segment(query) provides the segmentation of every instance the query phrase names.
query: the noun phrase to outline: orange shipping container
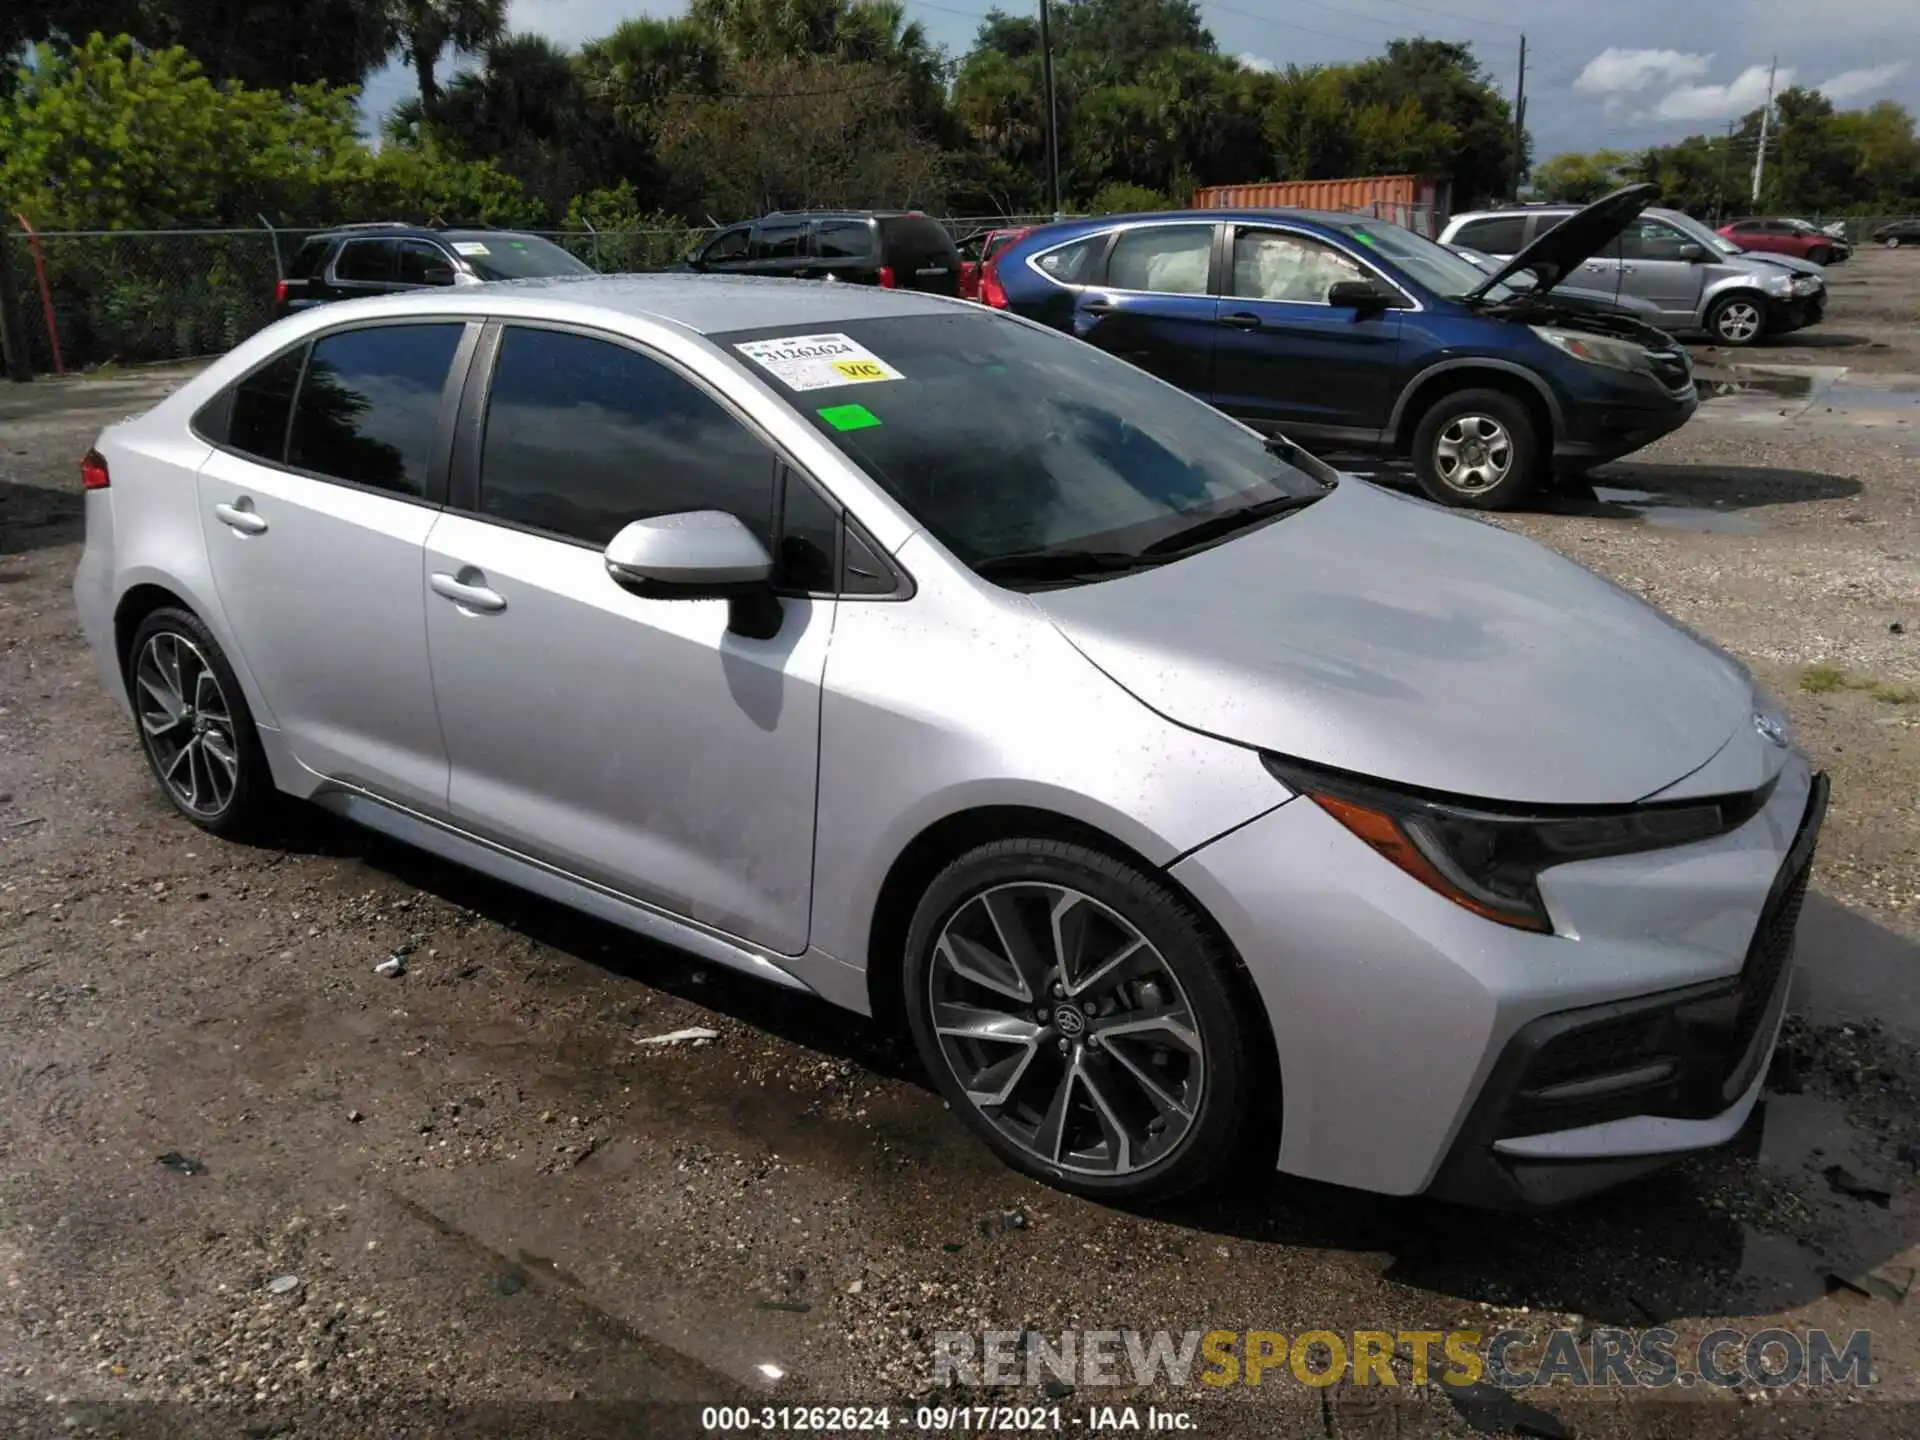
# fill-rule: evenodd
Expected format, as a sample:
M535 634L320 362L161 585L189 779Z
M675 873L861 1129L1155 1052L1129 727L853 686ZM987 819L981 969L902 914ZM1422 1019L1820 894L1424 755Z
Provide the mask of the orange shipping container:
M1297 208L1344 212L1363 212L1430 232L1445 218L1450 184L1441 178L1411 175L1396 175L1327 180L1311 180L1202 187L1194 193L1194 208Z

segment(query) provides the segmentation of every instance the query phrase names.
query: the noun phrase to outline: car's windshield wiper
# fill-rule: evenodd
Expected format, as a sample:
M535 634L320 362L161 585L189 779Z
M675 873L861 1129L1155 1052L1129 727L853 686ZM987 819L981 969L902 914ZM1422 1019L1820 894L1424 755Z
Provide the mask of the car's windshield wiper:
M1304 494L1279 496L1202 520L1182 530L1153 542L1142 549L1142 556L1168 558L1232 534L1268 519L1304 508L1324 497L1330 487Z
M1067 579L1096 574L1109 574L1150 567L1158 561L1141 553L1076 549L1062 549L1016 553L988 558L973 564L974 572L986 578L1046 580Z

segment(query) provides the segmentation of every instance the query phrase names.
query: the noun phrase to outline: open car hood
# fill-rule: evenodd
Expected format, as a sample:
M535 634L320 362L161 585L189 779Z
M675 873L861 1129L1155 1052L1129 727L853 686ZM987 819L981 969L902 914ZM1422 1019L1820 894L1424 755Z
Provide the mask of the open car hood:
M1573 214L1543 234L1488 277L1468 298L1478 298L1500 283L1519 273L1530 273L1537 279L1533 294L1544 294L1576 267L1606 247L1660 195L1658 185L1637 183L1616 191Z

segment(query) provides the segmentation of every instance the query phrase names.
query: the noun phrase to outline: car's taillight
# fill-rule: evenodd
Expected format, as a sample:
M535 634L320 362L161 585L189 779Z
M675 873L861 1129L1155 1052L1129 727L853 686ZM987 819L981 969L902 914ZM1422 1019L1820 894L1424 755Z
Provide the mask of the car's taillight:
M284 278L276 282L275 291L275 305L285 304L289 289L288 283Z
M981 269L979 284L979 298L981 302L993 308L1009 308L1009 299L997 274L997 260L985 262Z
M109 487L110 477L107 463L97 450L89 450L82 459L80 465L83 490L101 490Z
M878 268L877 277L878 285L882 288L896 288L896 280L895 273L891 266L884 265Z

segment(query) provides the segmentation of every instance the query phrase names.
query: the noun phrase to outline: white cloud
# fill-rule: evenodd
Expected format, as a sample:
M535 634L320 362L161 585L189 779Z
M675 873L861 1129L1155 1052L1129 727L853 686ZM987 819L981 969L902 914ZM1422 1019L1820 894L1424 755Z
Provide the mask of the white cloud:
M1907 61L1898 61L1876 67L1847 70L1819 84L1816 88L1837 105L1850 100L1867 96L1883 89L1907 69Z
M1671 91L1655 107L1652 113L1658 119L1694 121L1728 119L1764 106L1768 92L1769 70L1764 64L1748 68L1728 84L1682 86ZM1795 72L1789 67L1781 67L1775 76L1774 87L1776 93L1792 85Z
M1574 82L1574 88L1588 94L1606 94L1642 91L1657 82L1672 84L1702 77L1707 73L1713 56L1667 49L1627 49L1611 47L1592 58Z
M1277 68L1274 62L1262 56L1248 52L1239 54L1236 58L1240 66L1246 69L1264 72L1273 72Z

